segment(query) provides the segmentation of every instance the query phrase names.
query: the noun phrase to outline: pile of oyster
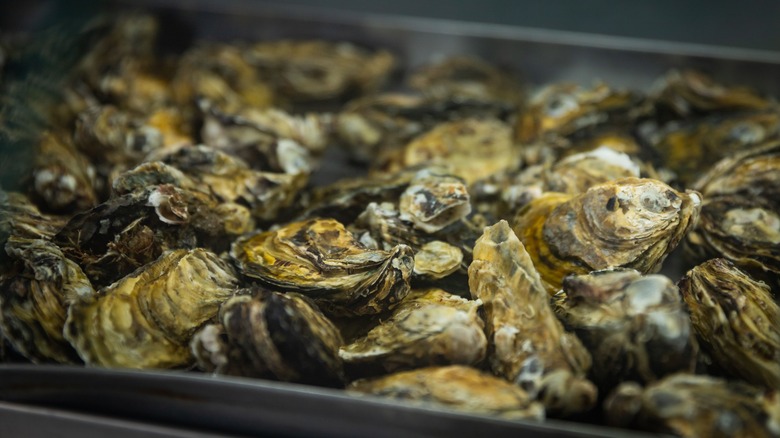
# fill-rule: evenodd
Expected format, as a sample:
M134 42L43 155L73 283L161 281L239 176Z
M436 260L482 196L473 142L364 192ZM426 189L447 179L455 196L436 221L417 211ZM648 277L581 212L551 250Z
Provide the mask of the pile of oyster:
M175 56L156 53L157 22L148 16L127 16L117 21L80 60L56 104L46 109L46 128L36 139L33 164L22 190L0 193L0 360L110 367L182 369L318 385L462 411L518 419L570 418L686 436L780 436L780 280L780 109L774 101L743 87L721 84L695 71L671 71L648 92L558 83L533 90L508 73L478 59L453 56L413 69L387 51L325 41L202 42ZM401 85L387 79L398 70L409 71ZM12 119L1 119L9 139Z

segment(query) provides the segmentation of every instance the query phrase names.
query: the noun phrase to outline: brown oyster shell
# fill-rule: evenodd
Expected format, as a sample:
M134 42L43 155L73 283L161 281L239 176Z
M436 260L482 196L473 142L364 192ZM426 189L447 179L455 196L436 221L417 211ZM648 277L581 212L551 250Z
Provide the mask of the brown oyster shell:
M355 394L369 394L409 402L417 405L455 410L473 414L494 415L506 418L517 419L544 420L544 407L527 394L524 390L503 380L469 367L457 365L443 367L433 367L397 373L373 379L367 379L354 382L347 388L348 392Z
M339 222L331 219L320 219L290 223L274 231L261 232L240 238L232 245L231 256L245 275L281 289L299 291L309 296L327 313L341 316L375 314L394 308L409 292L409 282L414 262L411 248L405 245L397 245L391 251L368 250Z
M296 294L282 294L255 288L225 302L220 309L219 324L207 325L195 334L191 342L192 352L202 370L219 374L253 377L272 377L279 380L329 386L342 386L345 379L342 362L337 352L344 343L338 329L307 299Z
M98 201L98 195L96 191L95 170L88 158L77 149L65 134L46 131L42 133L38 144L32 170L33 176L33 194L44 209L51 212L68 213L79 211L93 207Z
M379 371L389 372L435 365L447 365L451 364L476 365L485 358L487 343L483 330L485 325L477 314L481 303L456 296L437 288L412 291L390 314L364 336L341 348L340 355L347 365L359 373Z
M680 281L680 288L690 311L692 324L703 346L722 368L751 383L776 389L780 389L780 307L775 301L769 286L752 278L725 259L714 259L693 268Z
M604 393L623 381L652 382L675 372L694 372L698 350L698 344L678 288L667 277L660 275L643 276L636 270L596 271L586 275L569 276L564 279L562 291L555 295L555 310L567 328L574 332L591 353L593 364L590 375Z
M591 271L619 267L633 268L643 273L656 272L665 258L696 223L701 205L701 196L694 191L679 192L659 181L650 179L624 178L592 187L586 192L576 196L553 193L546 194L530 203L519 212L513 223L514 228L528 250L550 294L560 289L564 277L569 274L585 274Z
M474 259L469 268L469 286L473 298L483 301L489 346L488 363L493 373L517 384L544 403L548 413L552 415L568 415L589 410L596 403L597 389L585 376L592 365L590 354L573 334L566 332L550 306L549 297L527 252L506 221L502 221L487 228L474 247Z
M612 426L637 428L652 432L663 433L683 437L775 437L780 435L780 400L775 392L748 385L740 382L732 382L709 376L685 374L675 374L643 388L633 382L622 383L605 401L606 421Z

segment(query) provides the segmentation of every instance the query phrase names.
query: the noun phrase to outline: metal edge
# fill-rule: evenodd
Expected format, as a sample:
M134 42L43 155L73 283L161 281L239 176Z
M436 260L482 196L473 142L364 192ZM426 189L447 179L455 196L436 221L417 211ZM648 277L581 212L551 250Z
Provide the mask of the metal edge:
M414 30L419 30L446 35L517 40L541 43L558 44L577 47L720 59L734 61L780 64L780 52L733 47L668 41L527 27L432 18L366 13L332 8L282 4L265 1L241 0L225 0L218 2L207 0L114 0L115 4L136 8L142 7L167 8L185 11L222 14L261 15L265 17L275 16L317 22Z
M69 408L72 400L80 400L83 405L77 410L89 412L91 406L106 408L110 412L98 412L104 415L116 415L110 407L115 402L137 412L131 419L186 425L174 418L166 418L164 413L201 423L186 423L187 427L204 427L212 431L243 434L269 432L302 435L315 433L358 436L370 432L376 436L436 435L459 430L484 430L500 436L523 432L529 436L610 437L614 438L653 436L644 433L591 424L557 420L541 422L510 420L418 405L371 396L353 396L343 391L289 383L171 371L88 368L71 366L0 364L0 400L13 402ZM270 406L281 410L294 405L297 411L287 418L275 418ZM207 413L224 417L209 420ZM145 402L127 407L129 402Z

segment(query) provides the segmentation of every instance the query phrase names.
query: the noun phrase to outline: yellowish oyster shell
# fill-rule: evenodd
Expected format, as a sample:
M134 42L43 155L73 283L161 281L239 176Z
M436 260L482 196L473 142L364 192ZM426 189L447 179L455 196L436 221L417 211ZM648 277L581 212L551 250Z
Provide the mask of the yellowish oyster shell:
M469 268L469 286L473 298L483 301L489 346L488 363L493 373L517 384L544 403L548 413L552 415L566 415L587 411L595 405L597 394L596 387L584 377L592 365L590 354L573 334L566 332L552 310L547 293L529 255L506 221L501 221L487 228L474 247L474 259Z
M544 407L527 394L524 390L503 380L469 367L458 365L442 367L433 367L397 373L373 379L360 380L351 384L347 389L352 394L368 394L400 400L424 406L450 409L474 414L491 415L514 419L543 420L545 416Z
M203 249L169 251L151 263L102 290L93 297L74 303L70 308L64 334L88 365L134 368L169 368L189 365L193 360L189 348L189 341L195 331L217 315L220 304L232 296L237 286L237 280L229 267L213 253Z

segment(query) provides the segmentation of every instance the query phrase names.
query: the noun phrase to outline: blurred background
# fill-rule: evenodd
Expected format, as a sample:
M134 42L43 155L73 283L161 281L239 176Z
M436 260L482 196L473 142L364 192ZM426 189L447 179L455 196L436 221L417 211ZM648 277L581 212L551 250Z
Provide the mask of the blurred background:
M780 51L780 0L752 0L748 2L691 0L658 0L650 1L628 0L405 0L383 1L346 0L219 0L220 8L230 4L238 6L247 4L296 5L328 9L469 21L639 38L774 51ZM31 20L51 20L79 14L81 9L88 10L112 3L93 0L30 0L23 2L0 1L0 29L8 30L23 27ZM144 0L132 3L143 4L170 4L193 7L197 4L208 6L211 0Z

